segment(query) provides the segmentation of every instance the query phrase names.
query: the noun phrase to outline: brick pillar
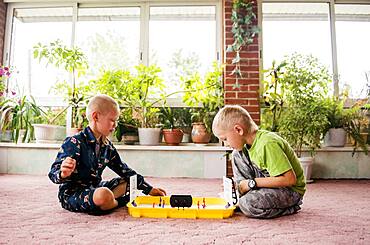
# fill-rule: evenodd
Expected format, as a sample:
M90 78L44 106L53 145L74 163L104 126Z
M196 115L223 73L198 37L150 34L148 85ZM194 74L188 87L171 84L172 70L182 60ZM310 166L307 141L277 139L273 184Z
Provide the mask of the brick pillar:
M6 18L7 8L7 4L2 1L0 1L0 64L3 64L3 60L4 42L5 36Z
M226 66L224 77L225 104L237 104L243 106L251 115L258 125L260 121L259 92L260 85L259 80L259 49L258 38L256 35L254 42L240 52L241 61L240 66L242 77L238 81L240 85L240 88L232 88L236 81L235 76L230 75L234 67L231 62L235 55L233 52L224 53ZM224 8L223 12L224 20L224 50L226 50L227 46L233 44L233 35L231 31L232 26L231 15L233 0L224 0ZM255 5L254 9L257 16L257 0L253 1Z

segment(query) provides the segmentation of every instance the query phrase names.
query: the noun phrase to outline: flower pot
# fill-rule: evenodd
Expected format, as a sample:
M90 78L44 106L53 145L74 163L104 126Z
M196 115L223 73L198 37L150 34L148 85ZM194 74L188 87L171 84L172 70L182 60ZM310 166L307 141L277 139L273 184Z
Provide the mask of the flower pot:
M355 144L355 141L353 137L349 135L347 139L347 143L349 143L349 144L354 146L357 145L358 147L359 143L357 141ZM366 132L362 132L361 131L360 136L363 140L364 143L365 141L365 145L367 143L368 139L368 133Z
M180 142L185 143L189 143L190 141L190 134L188 133L184 133L183 136L182 141Z
M310 183L314 181L312 180L311 179L312 168L313 162L313 157L303 157L299 158L299 159L304 172L305 180L306 178L306 183Z
M137 142L139 142L139 136L137 134L133 135L128 135L130 134L126 135L125 134L122 136L122 140L124 144L129 145L133 145Z
M159 128L140 128L138 129L139 135L139 141L140 145L158 145L160 141L161 131L161 129Z
M12 140L12 130L5 130L4 132L0 132L1 135L0 140L3 142L11 142Z
M193 143L198 144L208 144L211 138L211 134L208 132L207 131L205 124L200 122L197 122L192 124L193 125L192 132L192 139Z
M346 143L347 139L347 135L346 131L342 128L331 128L326 134L324 140L324 144L325 146L340 147L344 147L344 146Z
M25 139L26 130L24 129L20 129L19 132L18 139L16 140L16 144L23 143L29 142L28 141L28 137L27 135ZM14 129L13 133L13 137L16 137L16 133Z
M182 140L183 136L183 133L181 129L163 129L162 134L163 132L164 139L166 143L166 144L171 145L179 145Z
M36 143L53 143L59 141L63 141L66 136L66 128L62 126L43 124L33 124L35 136Z

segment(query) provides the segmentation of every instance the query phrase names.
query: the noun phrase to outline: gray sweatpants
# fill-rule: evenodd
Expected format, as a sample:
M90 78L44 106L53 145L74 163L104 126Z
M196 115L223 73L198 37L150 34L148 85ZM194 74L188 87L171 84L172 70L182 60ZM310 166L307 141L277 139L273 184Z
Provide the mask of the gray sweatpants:
M282 188L258 188L255 190L251 190L239 198L239 208L246 216L254 218L272 218L295 213L299 210L302 203L302 196L288 187ZM262 177L268 177L270 173L262 171L254 164L250 161L250 157L241 152L235 151L233 153L233 169L234 177L238 185L243 180Z

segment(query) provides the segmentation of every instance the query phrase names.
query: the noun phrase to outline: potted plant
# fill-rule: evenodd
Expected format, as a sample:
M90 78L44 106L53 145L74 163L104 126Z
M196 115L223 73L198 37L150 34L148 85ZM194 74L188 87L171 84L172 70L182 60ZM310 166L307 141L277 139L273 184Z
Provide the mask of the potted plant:
M138 140L138 133L139 121L133 117L134 112L133 107L128 107L125 104L125 100L131 95L131 91L127 89L128 84L131 84L133 77L130 71L126 70L118 69L113 70L102 70L98 77L89 81L88 85L90 88L94 88L94 91L99 93L108 95L115 99L121 106L125 105L121 111L120 116L118 120L116 129L114 133L111 137L112 140L121 141L125 144L135 144Z
M34 128L35 139L36 143L53 143L58 141L62 141L66 137L65 116L67 107L60 110L55 110L51 108L44 109L40 108L41 113L40 116L35 118L32 125Z
M359 146L367 156L368 152L368 149L367 142L369 119L368 121L367 112L368 112L366 108L362 106L362 102L361 101L356 103L349 109L349 113L351 120L347 124L345 128L345 129L350 137L351 140L354 147L352 154L353 156Z
M7 82L9 77L11 76L12 72L12 68L7 66L0 66L0 101L8 92L8 86Z
M310 174L313 161L312 157L316 149L320 147L320 140L324 131L328 125L326 101L328 90L328 85L332 82L327 68L319 63L317 59L310 55L306 56L295 53L285 59L286 63L280 81L285 90L284 99L286 102L279 123L279 132L292 146L296 150L296 154L300 159L305 172L306 180L310 181ZM305 158L302 157L303 146L308 147L311 153L311 157Z
M104 71L99 78L90 81L89 84L95 88L100 92L110 95L117 100L122 107L127 108L131 108L132 112L132 117L136 119L140 122L140 126L138 130L140 144L147 145L159 145L161 128L156 128L156 126L159 122L158 114L159 110L157 107L159 102L165 100L163 89L164 88L163 81L159 76L160 68L155 65L147 66L141 64L135 67L136 71L135 74L127 70L118 70Z
M266 77L263 81L263 90L261 94L263 95L261 99L262 103L261 106L262 110L261 115L261 126L267 130L275 132L279 131L278 130L278 123L283 109L284 103L284 88L282 80L281 82L282 71L287 62L284 62L277 64L275 60L274 60L270 69L263 71Z
M0 66L0 102L2 102L8 97L6 97L9 91L8 90L8 86L7 82L9 77L11 76L12 70L10 67L4 66ZM8 129L9 125L9 121L4 118L3 117L4 123L3 121L4 125L0 128L0 141L9 142L13 141L12 140L12 131ZM11 92L14 94L15 96L15 92Z
M159 76L161 69L155 65L148 66L142 65L136 66L136 73L128 83L126 87L126 97L122 98L126 106L133 108L134 113L134 117L140 121L140 126L138 130L139 136L139 141L141 145L157 145L160 141L161 128L155 127L159 122L159 108L156 107L159 102L164 100L163 87L164 89L163 80ZM159 98L155 100L154 97Z
M67 127L68 135L73 134L76 130L74 129L78 128L79 106L82 101L84 101L86 95L81 88L76 87L76 77L78 77L85 73L88 67L87 59L83 52L78 47L74 47L70 48L64 45L60 40L56 40L46 45L39 43L33 47L34 58L39 60L39 62L46 60L47 64L51 64L58 68L61 67L72 76L72 81L71 86L65 82L57 83L55 87L55 91L62 92L63 95L67 95L68 107L72 107L70 122L71 125ZM84 87L81 84L80 87Z
M1 141L7 142L11 142L13 139L13 130L11 126L12 120L12 111L16 104L14 103L12 99L4 97L3 97L1 101L0 102L0 123L1 137Z
M323 132L325 136L324 139L324 145L327 146L342 147L346 144L347 138L347 133L346 129L347 129L350 123L351 119L351 115L350 111L344 108L344 99L340 99L337 97L332 97L327 99L327 115L328 123L327 127Z
M185 143L189 143L191 139L190 138L191 133L192 129L192 119L191 108L187 107L184 107L180 108L174 108L173 111L177 120L178 127L182 130L184 135L183 136L182 142Z
M70 85L62 82L59 82L54 85L52 89L55 94L63 94L65 98L69 105L65 108L66 110L70 107L72 108L71 119L71 128L67 128L68 132L67 135L72 135L82 130L86 121L85 112L86 103L91 96L93 87L86 85L82 82L75 85L74 88ZM74 90L74 95L72 94Z
M15 143L22 142L29 142L33 137L33 129L32 122L34 118L40 116L41 113L39 108L36 104L34 98L31 96L14 96L16 97L9 98L9 97L0 102L0 127L3 133L7 130L11 130L12 134L12 139Z
M211 136L211 128L214 117L218 111L224 105L223 88L221 80L222 72L221 68L214 62L213 71L208 72L205 76L203 81L198 73L194 73L189 77L183 78L185 92L183 98L184 103L189 106L194 108L191 109L193 125L192 136L192 142L202 144L210 142Z
M160 117L162 121L163 128L162 133L164 137L165 142L169 145L179 145L182 140L183 136L183 132L179 127L179 123L177 117L176 117L174 112L171 108L167 106L163 106L160 113Z
M366 116L368 121L370 121L370 71L366 71L368 72L365 72L365 77L367 82L366 85L366 97L364 101L364 105L362 107L366 112ZM370 130L370 125L369 123L364 127L366 128L364 133L367 133L367 137L366 142L369 146L370 142L370 138L369 136Z
M132 108L128 107L122 109L121 112L116 129L114 134L117 140L120 141L122 140L124 144L132 145L139 141L138 130L140 123L137 119L133 118L133 112Z

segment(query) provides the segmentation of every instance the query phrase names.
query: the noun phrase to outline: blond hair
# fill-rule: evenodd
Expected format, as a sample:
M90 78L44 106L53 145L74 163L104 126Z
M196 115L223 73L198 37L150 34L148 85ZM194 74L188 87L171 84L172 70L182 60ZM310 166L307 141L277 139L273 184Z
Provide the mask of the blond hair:
M251 117L248 111L242 107L238 105L227 105L221 109L216 115L213 121L212 128L213 131L222 130L226 131L230 130L235 126L233 125L238 124L244 127L248 134L256 132L258 129L258 127Z
M87 118L90 123L92 120L92 114L94 111L97 112L104 114L108 113L114 110L116 110L119 114L119 106L117 102L111 97L107 95L103 94L101 94L95 96L91 98L87 106L86 111Z

